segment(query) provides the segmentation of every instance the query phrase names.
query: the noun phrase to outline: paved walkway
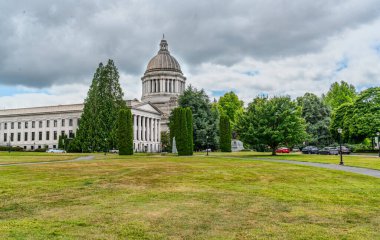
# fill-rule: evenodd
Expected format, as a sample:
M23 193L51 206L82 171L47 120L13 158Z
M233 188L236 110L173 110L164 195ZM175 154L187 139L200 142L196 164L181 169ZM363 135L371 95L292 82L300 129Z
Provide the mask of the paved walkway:
M95 157L90 155L91 156L86 156L75 158L77 159L65 160L48 161L34 162L26 162L14 163L4 164L0 164L0 167L6 166L10 166L27 165L45 164L57 163L68 162L84 161L91 160Z
M336 170L354 173L380 178L380 170L376 170L372 169L357 167L346 166L342 166L337 164L319 163L313 162L306 162L291 160L270 159L266 158L249 158L229 157L224 157L227 158L233 158L237 159L250 160L265 161L270 162L285 163L292 164L309 166L322 168Z

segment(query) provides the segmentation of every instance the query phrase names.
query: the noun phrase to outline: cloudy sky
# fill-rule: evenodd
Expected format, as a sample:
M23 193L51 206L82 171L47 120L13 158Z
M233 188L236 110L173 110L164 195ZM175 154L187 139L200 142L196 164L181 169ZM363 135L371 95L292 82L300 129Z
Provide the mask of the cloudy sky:
M83 102L94 72L99 62L106 62L109 58L114 59L121 75L120 81L127 99L141 97L141 78L148 62L156 53L163 33L168 41L171 53L180 63L188 84L205 89L211 97L218 97L228 91L234 90L246 103L259 94L300 96L307 92L321 94L327 91L332 82L344 80L354 85L359 91L372 86L380 86L380 0L277 0L181 1L115 0L105 1L83 0L48 1L37 0L27 1L0 1L0 109Z

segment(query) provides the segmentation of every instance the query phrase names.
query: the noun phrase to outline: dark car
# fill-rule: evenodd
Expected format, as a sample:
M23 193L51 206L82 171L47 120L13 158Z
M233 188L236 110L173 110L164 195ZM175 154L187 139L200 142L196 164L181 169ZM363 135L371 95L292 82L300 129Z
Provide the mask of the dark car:
M313 146L306 146L308 147L305 147L302 149L302 153L305 154L317 154L319 150L317 147Z
M325 147L321 149L321 151L320 149L318 153L320 154L329 155L337 155L339 154L339 150L337 148L333 147Z
M350 154L351 153L350 149L344 146L342 146L342 154ZM340 147L338 146L337 148L340 154Z

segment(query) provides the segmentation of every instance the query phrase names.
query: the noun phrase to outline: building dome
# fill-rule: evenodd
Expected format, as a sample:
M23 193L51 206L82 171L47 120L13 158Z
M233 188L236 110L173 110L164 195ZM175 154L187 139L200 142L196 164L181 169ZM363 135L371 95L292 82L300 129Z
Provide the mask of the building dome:
M145 73L156 71L172 71L182 73L180 66L177 60L172 56L171 56L169 50L168 52L168 47L167 40L163 39L160 44L160 49L157 55L152 58L149 62Z

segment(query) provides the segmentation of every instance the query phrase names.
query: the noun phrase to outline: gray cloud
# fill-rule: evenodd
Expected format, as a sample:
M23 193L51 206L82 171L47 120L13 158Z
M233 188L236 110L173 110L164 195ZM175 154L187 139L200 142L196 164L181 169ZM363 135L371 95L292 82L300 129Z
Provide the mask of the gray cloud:
M142 75L148 61L158 51L158 44L162 33L166 34L171 52L185 63L190 71L195 71L196 67L203 63L211 63L229 66L247 57L267 61L289 56L295 56L321 50L329 38L345 30L354 28L377 19L380 14L376 0L327 1L286 1L282 0L258 1L162 1L68 1L54 2L34 1L1 2L0 33L0 83L40 87L89 81L98 63L113 58L120 70L137 78Z

